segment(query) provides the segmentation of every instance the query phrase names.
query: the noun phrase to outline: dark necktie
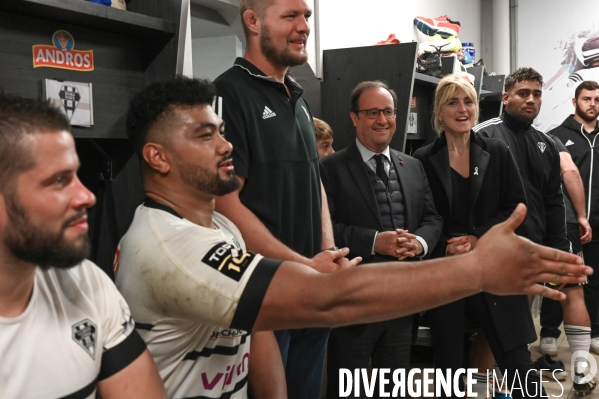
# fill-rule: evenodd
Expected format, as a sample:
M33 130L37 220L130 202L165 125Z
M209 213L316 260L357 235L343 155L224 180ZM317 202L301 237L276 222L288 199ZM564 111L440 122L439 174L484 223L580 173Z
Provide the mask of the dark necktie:
M388 184L388 177L385 171L384 162L384 155L382 154L376 154L374 157L376 161L376 173L379 178L385 185L386 187Z

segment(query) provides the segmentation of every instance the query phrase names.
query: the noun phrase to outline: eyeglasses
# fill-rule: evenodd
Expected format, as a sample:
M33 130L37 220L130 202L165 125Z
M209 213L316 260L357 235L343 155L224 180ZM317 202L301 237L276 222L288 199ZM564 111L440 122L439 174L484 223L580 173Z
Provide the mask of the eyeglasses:
M362 112L366 113L367 117L371 119L375 119L379 118L380 113L382 112L385 118L390 119L391 119L395 118L396 114L396 108L389 108L381 109L371 108L373 109L359 110L356 112Z

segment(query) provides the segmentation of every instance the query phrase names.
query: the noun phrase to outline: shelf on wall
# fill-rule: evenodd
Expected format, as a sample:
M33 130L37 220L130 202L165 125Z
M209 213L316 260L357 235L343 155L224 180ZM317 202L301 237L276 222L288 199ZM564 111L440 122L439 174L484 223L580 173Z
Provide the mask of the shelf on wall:
M40 18L116 33L132 36L149 40L156 38L163 38L167 36L174 36L177 24L162 19L100 5L82 0L0 0L0 10L21 15Z
M486 99L488 98L493 99L494 97L498 97L500 98L502 94L502 92L498 92L490 91L482 89L480 93L480 98L482 99Z
M431 85L436 86L442 80L439 78L416 72L415 75L415 81L422 83ZM503 93L499 91L492 91L481 89L479 96L481 99L489 97L499 96Z
M415 81L417 81L437 86L441 79L428 75L417 72L415 74Z
M432 127L431 121L433 114L433 103L434 93L438 84L442 79L417 72L414 75L414 83L412 96L417 98L417 105L415 111L418 115L418 134L406 134L406 153L412 153L414 150L435 140L437 136ZM469 68L468 72L474 74L476 84L475 89L478 93L482 121L490 119L499 116L502 110L501 97L502 93L504 76L483 76L483 68ZM480 88L484 84L487 89Z

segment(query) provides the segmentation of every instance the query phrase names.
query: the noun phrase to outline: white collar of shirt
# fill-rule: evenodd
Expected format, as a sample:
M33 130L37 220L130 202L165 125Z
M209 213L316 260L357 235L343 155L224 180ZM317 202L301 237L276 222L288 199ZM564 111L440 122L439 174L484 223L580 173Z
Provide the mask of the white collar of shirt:
M374 155L379 154L367 149L356 137L356 144L359 151L363 160L366 164L371 169L376 172L376 162L373 158ZM386 163L385 161L385 170L387 174L389 173L390 163L391 162L390 157L390 149L388 145L384 151L380 152L385 156Z

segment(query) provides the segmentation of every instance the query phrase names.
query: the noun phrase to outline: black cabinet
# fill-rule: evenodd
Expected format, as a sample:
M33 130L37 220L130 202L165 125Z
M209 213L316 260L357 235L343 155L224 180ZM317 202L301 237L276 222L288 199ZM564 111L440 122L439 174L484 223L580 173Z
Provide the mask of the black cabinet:
M330 124L335 133L334 148L338 150L347 147L355 137L355 131L349 115L350 109L350 93L358 83L368 80L384 80L397 94L398 98L396 122L396 132L391 143L392 148L403 151L405 144L406 136L405 132L408 119L416 59L417 43L405 43L395 45L375 46L328 50L323 51L323 69L322 98L321 107L323 120Z
M41 80L54 79L93 83L94 126L72 128L81 162L80 178L96 195L98 202L90 211L90 233L94 250L92 259L110 274L116 246L130 224L135 208L144 200L138 161L126 138L125 121L129 100L149 83L176 77L178 44L182 2L178 0L131 0L127 2L127 12L81 0L1 0L0 5L0 41L3 45L0 60L0 89L27 97L41 97ZM94 70L89 72L50 68L34 68L32 46L41 44L52 45L52 35L58 30L66 30L73 36L76 50L94 50Z
M176 42L175 47L175 57L170 56L173 39L176 35L177 23L133 12L115 9L80 0L5 0L0 3L0 42L5 43L0 61L0 87L9 92L31 97L41 95L41 80L45 78L93 83L95 125L89 128L73 127L74 137L97 138L125 138L124 117L130 98L148 82L174 76L176 57ZM76 50L94 50L94 71L86 72L49 68L33 68L32 45L51 44L52 36L56 30L66 30L73 36ZM136 0L129 3L129 8L135 8L135 4L144 0Z
M335 133L334 148L338 150L347 147L355 137L355 130L349 117L350 95L353 88L360 82L368 80L384 80L394 89L398 96L396 131L391 143L392 148L410 154L420 147L434 141L438 137L432 126L434 102L434 93L439 82L438 78L415 72L417 49L417 42L394 45L375 46L327 50L323 52L323 81L321 87L321 105L322 119L331 125ZM476 89L479 94L481 111L481 121L499 116L501 112L501 93L503 86L503 76L483 76L483 68L470 68L476 77Z

